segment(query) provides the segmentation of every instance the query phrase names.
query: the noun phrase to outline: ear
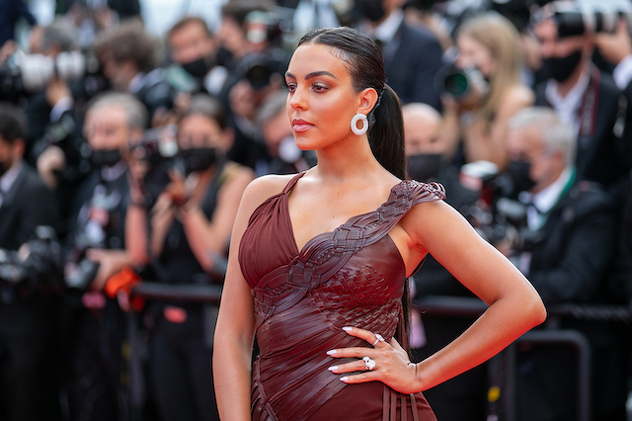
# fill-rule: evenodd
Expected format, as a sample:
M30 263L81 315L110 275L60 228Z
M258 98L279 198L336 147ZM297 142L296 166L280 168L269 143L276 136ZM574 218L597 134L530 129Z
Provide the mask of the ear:
M358 108L357 113L361 113L367 115L373 108L377 102L378 96L377 91L373 88L367 88L358 94L359 104Z

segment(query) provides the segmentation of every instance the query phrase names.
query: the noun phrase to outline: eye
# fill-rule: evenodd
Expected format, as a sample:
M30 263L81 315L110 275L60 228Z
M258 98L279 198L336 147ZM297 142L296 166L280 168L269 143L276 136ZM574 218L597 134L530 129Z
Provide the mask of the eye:
M287 82L286 81L285 86L289 93L290 92L294 92L296 89L296 84L291 82Z
M312 85L313 90L316 92L323 92L329 89L328 88L326 85L320 83L316 83Z

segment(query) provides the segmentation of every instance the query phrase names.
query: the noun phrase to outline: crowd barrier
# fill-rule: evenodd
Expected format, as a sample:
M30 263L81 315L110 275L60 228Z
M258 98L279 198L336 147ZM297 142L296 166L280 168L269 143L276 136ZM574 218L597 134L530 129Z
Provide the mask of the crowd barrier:
M561 304L547 307L548 316L543 330L533 330L525 334L487 363L490 387L489 400L488 421L512 421L516 420L515 407L516 365L517 348L521 343L544 344L558 344L572 347L577 352L577 407L578 421L590 421L591 402L590 385L590 347L584 335L574 330L560 329L561 320L568 317L583 320L610 321L624 323L632 323L632 308L612 305L591 305ZM152 282L143 282L132 289L132 296L146 300L192 302L207 304L218 304L221 296L221 287L217 285L171 285ZM138 313L132 311L129 315L130 375L130 391L131 421L141 421L146 395L143 367L143 360L146 356L139 333ZM462 316L475 317L483 313L488 307L481 299L465 297L429 296L415 302L415 306L422 314L445 316Z

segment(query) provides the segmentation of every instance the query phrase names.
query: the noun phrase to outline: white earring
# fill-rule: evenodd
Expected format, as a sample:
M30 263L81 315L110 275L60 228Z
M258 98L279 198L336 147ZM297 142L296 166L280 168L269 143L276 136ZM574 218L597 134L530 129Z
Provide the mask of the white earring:
M367 132L368 128L368 123L367 116L363 114L359 113L352 118L351 123L351 129L353 133L359 136L364 134ZM362 121L362 125L360 129L357 126L358 121Z

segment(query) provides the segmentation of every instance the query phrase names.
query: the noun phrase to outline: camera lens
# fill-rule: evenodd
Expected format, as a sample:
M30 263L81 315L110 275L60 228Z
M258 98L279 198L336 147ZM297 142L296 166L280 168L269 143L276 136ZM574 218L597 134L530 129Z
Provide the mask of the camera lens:
M464 73L459 72L455 72L446 76L444 82L444 90L451 95L456 98L462 96L468 92L468 80Z

